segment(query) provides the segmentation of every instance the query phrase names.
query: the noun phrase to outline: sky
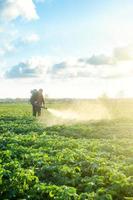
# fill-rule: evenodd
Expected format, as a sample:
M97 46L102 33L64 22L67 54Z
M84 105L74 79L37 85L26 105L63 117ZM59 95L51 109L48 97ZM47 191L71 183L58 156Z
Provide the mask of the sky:
M59 0L0 0L0 98L29 98L31 89L35 89L43 88L45 94L52 98L95 98L103 96L105 94L110 97L133 97L133 12L133 0L127 0Z

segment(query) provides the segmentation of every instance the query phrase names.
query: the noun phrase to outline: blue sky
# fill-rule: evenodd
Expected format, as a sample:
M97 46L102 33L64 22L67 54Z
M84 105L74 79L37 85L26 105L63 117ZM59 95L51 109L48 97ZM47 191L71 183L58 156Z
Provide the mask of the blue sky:
M18 97L16 96L29 97L31 88L37 88L42 87L50 97L78 97L89 98L97 97L105 93L110 96L116 97L120 94L127 96L133 96L133 93L131 88L133 71L132 67L133 61L133 11L133 4L132 0L120 1L122 0L60 0L0 0L0 58L1 62L0 71L0 77L2 86L1 97ZM66 90L64 92L64 86Z

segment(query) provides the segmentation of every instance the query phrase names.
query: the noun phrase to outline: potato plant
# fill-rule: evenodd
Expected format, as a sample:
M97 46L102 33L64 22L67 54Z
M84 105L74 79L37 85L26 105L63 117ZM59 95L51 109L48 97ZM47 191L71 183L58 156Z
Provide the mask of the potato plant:
M104 121L73 124L74 125L58 125L50 127L46 127L39 124L38 121L30 116L30 107L26 104L20 105L18 104L8 105L1 105L0 116L0 199L18 199L55 200L123 200L129 200L133 199L133 130L133 120L128 119Z

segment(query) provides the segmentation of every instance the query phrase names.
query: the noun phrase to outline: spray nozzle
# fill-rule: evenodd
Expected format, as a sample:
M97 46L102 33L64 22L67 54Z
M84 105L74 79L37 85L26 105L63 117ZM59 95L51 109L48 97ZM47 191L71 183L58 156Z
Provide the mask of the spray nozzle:
M43 106L40 108L47 109L49 109L47 107Z

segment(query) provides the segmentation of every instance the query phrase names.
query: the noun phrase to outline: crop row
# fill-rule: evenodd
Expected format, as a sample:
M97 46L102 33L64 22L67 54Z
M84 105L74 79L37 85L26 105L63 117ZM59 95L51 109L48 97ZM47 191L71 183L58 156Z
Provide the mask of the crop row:
M15 114L15 117L12 112L6 114L0 113L1 116L0 121L0 189L0 199L34 199L39 200L43 199L72 200L122 200L126 199L131 200L133 196L133 143L131 139L131 125L132 121L119 121L102 122L72 125L70 126L55 126L46 128L39 125L36 120L28 115L25 115L25 110L23 115ZM130 134L121 135L121 130L124 123ZM113 134L114 126L117 130ZM113 137L109 137L112 132ZM110 126L110 130L106 128Z

